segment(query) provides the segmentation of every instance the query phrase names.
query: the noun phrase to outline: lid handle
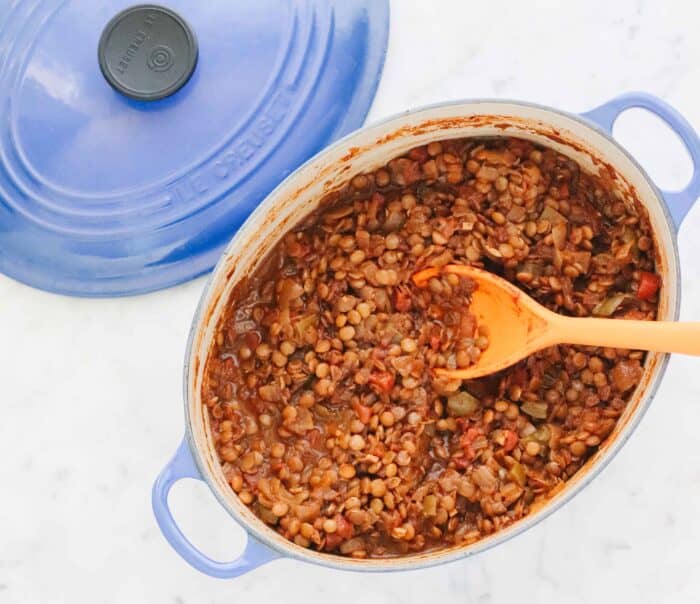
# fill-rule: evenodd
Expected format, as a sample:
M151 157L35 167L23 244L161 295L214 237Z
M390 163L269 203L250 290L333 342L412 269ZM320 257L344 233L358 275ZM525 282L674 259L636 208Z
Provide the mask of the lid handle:
M198 60L198 47L196 37L187 22L172 10L156 5L145 4L130 7L118 14L108 22L101 35L98 48L99 65L103 75L112 88L128 97L143 101L159 100L172 95L185 85L192 75Z

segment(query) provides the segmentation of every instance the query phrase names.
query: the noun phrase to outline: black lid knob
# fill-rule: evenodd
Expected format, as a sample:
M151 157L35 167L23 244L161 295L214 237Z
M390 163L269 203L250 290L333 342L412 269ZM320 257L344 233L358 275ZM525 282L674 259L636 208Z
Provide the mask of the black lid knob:
M107 24L100 38L98 53L100 68L107 82L117 91L131 98L146 101L162 99L175 93L189 80L195 68L198 57L198 47L194 33L184 19L170 9L154 5L137 5L120 12Z

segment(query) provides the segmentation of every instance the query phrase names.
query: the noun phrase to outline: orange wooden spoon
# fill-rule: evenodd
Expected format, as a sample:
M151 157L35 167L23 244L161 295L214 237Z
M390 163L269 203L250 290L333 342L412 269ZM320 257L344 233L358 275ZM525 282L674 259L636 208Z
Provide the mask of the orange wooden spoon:
M487 271L461 265L448 265L441 268L428 268L417 273L412 277L416 285L423 286L432 278L444 273L451 273L472 279L478 286L472 295L470 311L475 317L478 325L486 325L489 330L489 344L475 364L463 369L435 369L435 374L462 379L472 379L500 371L539 350L557 344L572 344L700 355L700 323L628 320L597 318L571 318L552 312L538 303L511 283Z

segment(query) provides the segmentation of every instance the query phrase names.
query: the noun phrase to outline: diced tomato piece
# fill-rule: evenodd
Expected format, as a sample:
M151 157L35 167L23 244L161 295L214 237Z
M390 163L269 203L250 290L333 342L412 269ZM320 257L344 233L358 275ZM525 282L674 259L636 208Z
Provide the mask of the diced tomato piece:
M320 444L321 438L321 434L320 430L316 429L312 429L306 433L305 437L311 446L312 447L316 447Z
M355 401L352 406L361 422L365 424L369 423L372 413L371 408L361 404Z
M259 345L261 341L261 337L259 333L254 331L249 331L245 333L244 338L246 345L253 350Z
M352 524L341 514L337 514L335 517L337 527L335 535L337 535L343 539L348 539L352 537L354 532L354 528Z
M384 525L386 529L390 530L397 527L403 523L403 519L398 510L394 508L394 510L390 512L386 512L384 515Z
M412 301L409 292L402 288L396 288L394 291L394 303L395 309L399 312L405 312L409 311L412 305Z
M505 441L503 446L504 452L509 452L514 449L518 442L518 436L514 431L510 430L505 430Z
M461 469L467 468L470 464L473 459L474 455L474 451L472 449L470 452L471 457L467 455L456 457L451 458L455 464L455 466Z
M476 453L472 446L477 437L481 435L481 430L470 426L462 435L460 439L460 445L464 453L464 458L468 461L475 459Z
M378 373L372 373L369 378L370 383L374 386L377 391L387 393L391 391L394 385L395 381L394 375L389 372L382 372Z
M379 207L383 206L385 201L385 196L378 192L374 192L372 196L371 201Z
M377 442L370 450L371 454L381 458L385 455L387 451L386 447L383 443L379 442Z
M465 457L459 456L461 457L453 457L452 460L457 467L462 470L468 466L469 464L469 460Z
M417 147L410 150L408 154L409 158L417 161L422 162L426 161L428 157L427 146L420 146L422 147Z
M258 473L253 474L249 473L244 473L243 476L244 481L254 490L257 488L257 485L261 477Z
M643 271L640 274L640 279L637 294L638 297L643 300L650 300L657 292L661 283L660 277L654 273Z
M410 185L418 181L422 178L422 171L418 162L414 161L407 161L403 166L403 174L404 180L406 185Z
M472 444L481 433L477 428L471 427L466 430L466 431L461 437L460 442L460 446L464 447Z
M326 539L324 549L331 551L337 548L344 540L337 532L335 533L331 533L326 535Z

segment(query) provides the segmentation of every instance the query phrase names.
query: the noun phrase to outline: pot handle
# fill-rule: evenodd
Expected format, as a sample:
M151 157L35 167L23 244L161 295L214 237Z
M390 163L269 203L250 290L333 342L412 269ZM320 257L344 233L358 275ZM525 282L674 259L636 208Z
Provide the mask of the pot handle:
M168 494L174 483L183 478L191 478L202 480L202 476L195 464L186 437L178 448L175 454L159 475L154 484L152 492L152 508L158 524L165 538L181 557L193 567L206 574L218 578L231 578L239 576L279 557L278 554L249 535L247 545L241 556L231 562L220 562L211 559L194 547L177 526L168 505Z
M661 191L676 227L679 228L684 218L697 199L700 194L700 137L688 121L676 110L670 105L656 96L642 92L631 92L615 98L592 110L580 115L593 122L611 134L614 123L621 113L630 108L643 108L660 117L683 141L691 157L693 164L693 174L687 186L679 191Z

